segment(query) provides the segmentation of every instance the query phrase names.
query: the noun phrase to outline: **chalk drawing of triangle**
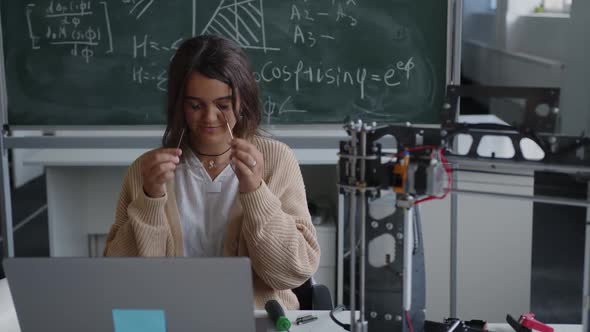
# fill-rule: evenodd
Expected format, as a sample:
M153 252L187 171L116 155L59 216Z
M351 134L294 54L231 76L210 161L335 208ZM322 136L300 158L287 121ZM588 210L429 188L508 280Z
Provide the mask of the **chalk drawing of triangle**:
M264 13L263 0L220 0L220 2L201 34L210 34L222 36L232 40L239 44L242 48L249 49L257 49L265 51L277 51L281 49L266 46L266 38L264 20Z

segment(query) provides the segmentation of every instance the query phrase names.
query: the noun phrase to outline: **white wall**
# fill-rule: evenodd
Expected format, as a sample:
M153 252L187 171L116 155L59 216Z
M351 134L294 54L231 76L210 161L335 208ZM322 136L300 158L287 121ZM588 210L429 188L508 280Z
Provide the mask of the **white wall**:
M590 1L575 0L570 15L558 14L532 14L532 10L539 2L535 0L499 0L496 13L490 13L484 0L470 0L465 3L462 66L463 75L482 84L491 85L561 87L562 133L578 136L582 131L590 132L590 95L587 88L590 84L590 33Z
M535 7L540 4L538 0L501 0L502 4L499 8L498 14L502 16L502 20L497 21L503 25L498 27L499 34L501 34L502 43L497 43L496 46L502 49L511 50L514 43L512 40L514 35L513 30L516 23L522 15L528 15L534 12Z
M574 0L572 7L571 23L568 29L565 59L566 67L563 80L562 101L562 131L567 134L578 135L581 131L585 131L587 135L590 133L590 119L589 115L590 107L590 96L589 92L590 80L590 1L586 0Z
M489 41L494 40L495 13L489 8L490 0L466 0L463 4L463 39L476 40L482 40Z
M41 136L45 134L55 136L159 136L161 137L163 130L153 129L112 130L108 129L94 130L49 130L45 132L38 130L27 130L20 129L11 131L11 135L15 137L32 137ZM43 174L44 170L43 166L26 164L25 161L38 154L41 149L11 149L12 157L12 172L11 177L15 188L22 186L33 179Z
M495 45L496 39L496 16L495 12L489 11L484 11L480 12L473 12L469 13L465 20L463 28L463 40L471 40L480 41L490 45Z
M560 87L563 80L564 62L569 20L569 16L561 14L533 14L534 8L539 4L539 0L499 0L495 13L474 4L464 12L464 27L462 75L482 85ZM493 107L491 112L510 122L514 119L512 110L507 111L505 107Z
M517 85L552 86L561 83L562 75L562 64L564 60L569 24L569 16L565 14L534 14L534 8L539 5L540 0L497 0L497 7L495 11L490 10L489 0L465 0L463 7L463 46L467 48L462 54L464 61L463 74L470 78L492 80L480 82L507 85ZM513 65L524 67L522 71L514 70Z
M11 149L12 157L12 172L11 177L13 182L13 186L17 188L25 184L35 178L43 174L44 170L42 166L34 165L36 166L27 166L23 165L23 161L27 159L30 156L38 152L38 149ZM15 131L11 134L16 137L33 136L42 136L42 131L25 130L20 131Z
M563 61L565 53L569 20L568 16L564 14L530 14L518 17L513 23L510 30L510 35L508 49L516 52L520 52L558 61Z
M561 62L527 54L520 52L513 52L492 47L484 43L472 41L464 41L463 46L463 61L462 65L463 75L475 81L484 85L525 86L539 86L552 87L559 86L561 82L563 73L563 67Z

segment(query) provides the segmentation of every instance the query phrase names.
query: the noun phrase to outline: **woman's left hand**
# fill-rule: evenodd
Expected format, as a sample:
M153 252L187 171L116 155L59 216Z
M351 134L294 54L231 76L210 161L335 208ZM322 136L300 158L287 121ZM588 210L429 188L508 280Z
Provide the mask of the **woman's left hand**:
M264 161L262 153L252 144L245 140L237 138L232 140L231 145L232 149L230 158L234 166L234 170L239 180L239 189L240 193L249 193L258 189L262 183L262 178L264 167Z

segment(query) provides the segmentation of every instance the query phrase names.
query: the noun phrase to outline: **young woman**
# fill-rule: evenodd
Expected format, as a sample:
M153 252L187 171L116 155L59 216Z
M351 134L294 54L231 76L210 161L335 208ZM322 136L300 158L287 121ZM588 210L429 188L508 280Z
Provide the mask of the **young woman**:
M106 256L179 256L198 257L221 256L248 256L252 262L255 305L262 309L267 300L276 299L287 309L297 309L300 305L291 289L298 287L314 274L319 262L320 250L307 206L305 190L299 166L291 150L284 144L258 134L260 115L258 89L245 53L231 41L215 36L200 36L185 41L177 51L169 67L167 106L167 127L163 137L163 147L144 154L130 166L123 184L116 213L116 220L109 233L105 250Z

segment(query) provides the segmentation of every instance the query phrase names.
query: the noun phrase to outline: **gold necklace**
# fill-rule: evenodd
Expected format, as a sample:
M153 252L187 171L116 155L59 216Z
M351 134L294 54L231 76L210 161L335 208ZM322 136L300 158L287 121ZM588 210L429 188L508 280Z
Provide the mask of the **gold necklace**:
M203 164L206 168L209 172L210 171L218 167L218 166L222 166L226 165L226 162L218 162L215 160L207 160L209 161L204 161Z
M228 152L231 148L231 146L223 152L218 154L206 154L202 153L195 149L193 149L196 155L211 157L217 157L223 155ZM207 169L210 170L214 169L216 166L217 165L215 160L211 159L212 160L207 161Z

